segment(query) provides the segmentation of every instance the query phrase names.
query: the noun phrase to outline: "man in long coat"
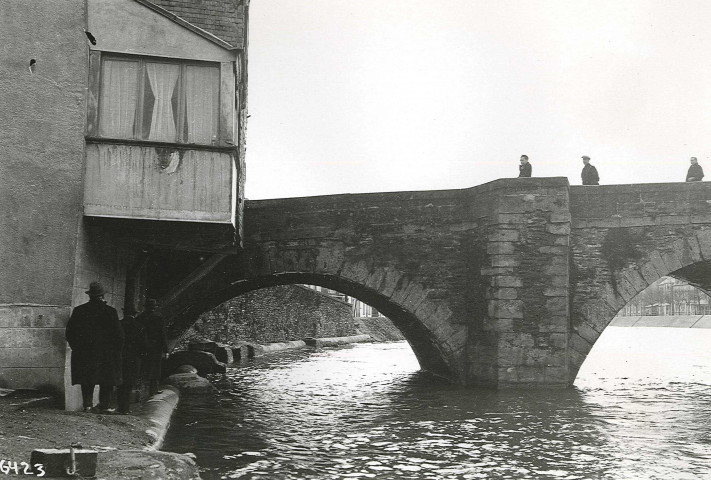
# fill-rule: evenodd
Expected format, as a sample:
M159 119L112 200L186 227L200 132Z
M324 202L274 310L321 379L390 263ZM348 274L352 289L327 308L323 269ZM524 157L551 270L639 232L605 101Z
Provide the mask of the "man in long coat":
M583 169L581 173L582 185L599 185L599 176L596 167L590 164L590 157L586 155L582 156L584 165Z
M155 311L158 302L154 299L148 298L145 303L145 311L139 316L139 320L143 326L147 338L148 348L147 353L144 359L144 379L149 380L149 394L152 395L159 393L158 386L161 376L161 368L162 360L167 354L168 348L163 317Z
M138 380L141 370L142 359L145 355L147 350L147 342L143 326L136 318L137 313L133 305L128 305L124 310L124 317L122 321L122 325L125 337L122 353L122 383L117 389L117 396L118 412L124 414L130 413L130 401L131 393Z
M116 310L105 303L104 298L105 291L99 282L91 282L88 292L89 302L78 306L73 310L66 328L66 338L72 350L71 363L72 384L81 386L84 411L92 410L94 387L99 384L99 411L109 411L113 387L121 383L121 352L124 336Z

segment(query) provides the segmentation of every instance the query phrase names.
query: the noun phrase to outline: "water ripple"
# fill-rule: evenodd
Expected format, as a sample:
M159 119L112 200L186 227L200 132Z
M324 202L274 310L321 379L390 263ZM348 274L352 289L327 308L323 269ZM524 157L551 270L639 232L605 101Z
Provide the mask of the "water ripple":
M630 364L618 350L584 366L574 388L562 391L490 391L458 388L417 370L419 366L406 343L389 344L364 344L332 350L292 352L259 359L228 371L227 375L212 378L220 392L215 398L183 399L174 419L164 448L175 451L195 453L204 479L369 479L506 479L626 479L711 478L711 357L684 352L689 365L671 378L660 376L656 361L641 373L620 368L618 363ZM634 338L616 339L625 345L623 353L639 356L628 344L640 340L640 329L624 329L617 335L634 334Z

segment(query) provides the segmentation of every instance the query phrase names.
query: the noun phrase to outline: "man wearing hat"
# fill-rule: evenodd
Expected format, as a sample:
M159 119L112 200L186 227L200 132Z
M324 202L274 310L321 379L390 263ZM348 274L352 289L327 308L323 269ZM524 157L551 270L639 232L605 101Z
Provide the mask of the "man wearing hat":
M599 178L598 173L595 167L590 164L590 157L585 154L582 158L584 165L581 175L583 185L599 185Z
M84 411L95 411L93 404L93 394L95 386L99 384L99 400L98 411L108 413L113 387L121 383L121 352L124 336L116 310L105 303L104 298L105 291L100 283L92 282L86 292L89 296L89 302L75 307L66 326L66 338L71 348L71 370L72 384L81 386Z
M148 298L145 303L145 311L139 316L139 320L145 330L148 346L146 357L144 359L144 379L149 380L149 391L150 395L154 395L159 392L158 385L161 378L161 369L162 359L167 355L168 349L163 317L155 311L157 304L156 299Z
M124 309L124 317L121 323L125 337L122 353L122 384L117 387L117 396L118 412L124 414L130 413L131 393L139 378L141 369L142 357L147 353L147 342L143 326L136 318L137 312L132 303L128 304Z

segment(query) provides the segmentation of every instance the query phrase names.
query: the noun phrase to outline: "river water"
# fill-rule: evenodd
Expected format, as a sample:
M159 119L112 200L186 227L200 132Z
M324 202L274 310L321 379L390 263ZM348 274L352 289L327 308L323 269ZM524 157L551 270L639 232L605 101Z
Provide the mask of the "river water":
M711 479L711 330L608 327L596 344L571 389L554 391L498 391L465 389L453 386L418 370L418 364L407 343L361 344L335 349L297 351L259 358L229 370L228 375L212 378L220 392L215 397L183 398L173 419L164 450L195 453L203 479L528 479Z

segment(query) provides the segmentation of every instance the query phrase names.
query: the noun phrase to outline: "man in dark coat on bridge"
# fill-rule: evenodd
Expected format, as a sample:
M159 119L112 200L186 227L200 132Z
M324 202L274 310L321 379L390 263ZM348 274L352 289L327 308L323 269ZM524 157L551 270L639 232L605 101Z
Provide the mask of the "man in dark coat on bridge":
M594 166L590 164L590 157L585 154L582 158L584 165L581 175L583 185L599 185L599 176L597 170Z
M141 370L142 359L147 352L148 345L143 325L136 319L137 313L133 305L129 304L124 310L124 317L121 323L125 337L122 353L122 384L117 387L117 396L118 412L124 414L130 413L131 394L140 376Z
M691 157L690 160L691 165L688 170L686 178L686 182L691 182L700 181L704 178L704 173L701 166L699 165L696 157Z
M71 348L71 370L72 384L81 386L84 411L93 411L93 394L95 386L99 384L99 401L98 410L105 412L109 410L113 387L121 383L121 352L124 336L116 310L105 303L104 298L105 291L99 282L92 282L87 292L90 302L77 306L72 313L66 327L66 338Z
M139 316L139 320L145 331L148 346L146 356L144 360L144 379L149 380L149 393L152 395L159 393L158 386L161 376L161 369L162 359L167 356L168 348L163 317L155 311L158 302L154 299L148 298L145 303L145 311Z
M527 155L521 155L520 159L519 172L519 178L526 178L531 177L532 173L532 167L530 163Z

